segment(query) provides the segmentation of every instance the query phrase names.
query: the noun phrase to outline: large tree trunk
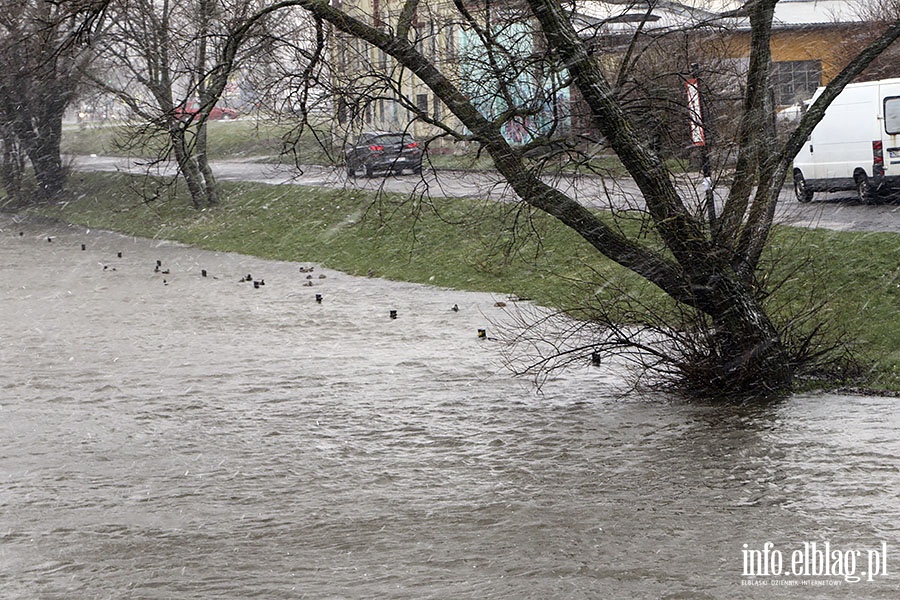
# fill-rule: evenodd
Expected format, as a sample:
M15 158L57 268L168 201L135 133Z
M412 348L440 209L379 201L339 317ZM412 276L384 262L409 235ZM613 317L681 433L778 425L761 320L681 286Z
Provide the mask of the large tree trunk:
M43 105L28 106L14 105L11 96L6 93L4 109L9 121L8 133L15 137L18 147L31 163L38 186L38 199L42 201L52 201L64 191L66 173L63 167L60 151L62 124L62 117L67 101L65 94L60 92L55 85L45 86L45 93L58 95L51 101L44 100Z
M2 150L2 157L0 157L0 179L7 197L4 204L17 205L25 203L25 189L24 182L25 158L20 150L18 140L7 127L0 127L0 150Z
M33 168L35 178L38 185L38 199L42 201L51 201L58 197L64 190L66 173L63 167L60 151L61 125L61 115L57 123L38 122L36 131L26 120L32 120L26 116L18 119L18 126L16 132L19 146L28 158Z
M55 198L64 191L66 172L63 165L61 155L62 121L72 90L62 86L54 86L53 98L45 102L36 124L37 136L34 153L31 158L39 185L48 199Z
M186 139L184 127L180 124L174 124L170 130L170 135L172 142L172 146L180 172L186 183L194 208L200 209L206 205L206 194L201 180L202 176L198 167L197 162L192 153Z
M217 181L214 173L209 163L207 149L208 145L207 140L207 125L204 121L199 128L195 148L195 152L199 171L203 177L206 203L210 206L219 205L219 190Z
M779 396L793 387L794 366L787 350L778 332L764 311L752 297L736 295L730 299L731 305L722 314L713 316L714 330L714 361L709 365L715 369L710 372L709 385L699 388L704 396L720 394L742 397L764 397Z
M706 339L707 343L698 356L693 356L693 364L682 369L687 387L708 395L720 394L742 397L751 396L762 397L775 396L790 390L793 384L794 365L779 333L759 301L753 289L744 284L729 270L716 269L710 272L709 265L701 266L705 274L693 278L696 289L702 290L697 305L711 320L712 328Z
M44 200L53 200L63 193L65 186L66 173L62 163L60 151L60 135L61 117L56 127L52 122L39 128L39 134L32 140L28 152L38 186L40 197Z

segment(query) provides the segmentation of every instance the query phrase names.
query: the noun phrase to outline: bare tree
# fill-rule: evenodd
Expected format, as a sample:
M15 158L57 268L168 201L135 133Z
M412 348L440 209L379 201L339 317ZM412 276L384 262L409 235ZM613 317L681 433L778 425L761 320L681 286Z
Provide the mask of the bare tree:
M210 116L241 64L256 52L264 39L265 19L254 19L249 27L247 23L253 4L242 0L235 1L197 0L193 2L157 2L150 0L112 0L108 9L109 23L95 44L99 58L87 75L96 88L113 95L144 123L140 138L146 144L157 143L161 137L166 141L159 152L157 163L173 158L197 208L218 204L219 188L207 154L207 124Z
M849 60L877 37L881 28L900 18L900 0L861 0L859 4L855 5L855 11L864 22L877 25L870 28L864 28L856 34L855 39L850 42L841 44L840 51L845 60ZM900 49L894 45L873 60L863 73L860 79L871 80L900 77Z
M306 11L294 7L277 12L277 18L271 18L263 31L258 31L251 41L253 61L240 69L241 82L258 115L267 121L285 130L282 152L290 157L299 169L308 163L309 152L320 154L322 150L330 152L334 99L331 93L334 75L326 60L327 48L325 23L311 18ZM307 148L300 140L317 139Z
M65 172L60 153L63 113L76 96L82 67L91 59L88 44L90 34L102 16L105 6L102 2L71 5L40 0L29 0L25 2L3 1L0 23L0 143L2 147L2 178L8 197L21 203L29 199L23 170L27 160L33 169L39 200L53 199L64 190Z
M265 8L259 15L298 5L326 23L368 59L381 53L388 59L356 77L377 92L392 89L413 120L432 124L440 135L473 142L490 155L495 166L522 201L532 209L545 212L575 231L603 256L636 273L664 292L692 320L674 319L670 328L681 336L691 329L690 342L670 348L665 364L687 388L720 395L776 396L790 390L810 340L808 336L793 348L792 339L776 326L764 306L768 292L762 259L773 223L774 211L793 156L838 92L900 36L900 21L879 25L881 34L845 67L784 142L777 142L768 83L771 69L770 42L776 0L752 0L736 15L750 21L750 55L746 65L734 138L733 180L719 215L708 212L693 198L694 188L685 189L627 106L621 91L623 78L609 79L603 58L579 32L579 17L572 5L555 0L471 4L459 0L441 4L441 19L459 24L470 41L468 49L458 51L462 63L468 53L477 55L479 79L473 87L473 75L461 76L457 64L430 53L428 41L423 39L420 14L433 5L411 0L383 5L372 14L354 6L320 0L285 0ZM560 129L535 125L522 144L513 144L503 130L511 124L537 123L535 117L553 103L543 92L563 89L560 84L522 89L522 83L544 74L556 74L560 82L578 90L593 126L633 179L643 198L639 235L628 234L615 217L628 214L613 211L613 221L585 206L585 194L575 195L547 181L547 161L530 159L536 145L545 145ZM646 346L617 327L594 345L598 352ZM425 85L456 120L438 119L415 100L415 85Z

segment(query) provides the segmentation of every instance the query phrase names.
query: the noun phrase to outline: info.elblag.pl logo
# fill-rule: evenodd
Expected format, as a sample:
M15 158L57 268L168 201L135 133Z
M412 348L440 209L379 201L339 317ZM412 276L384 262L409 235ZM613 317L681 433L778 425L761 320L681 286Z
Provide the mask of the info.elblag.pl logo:
M776 581L781 585L825 585L843 582L854 583L874 580L888 575L888 550L886 542L881 542L879 546L866 548L843 548L832 546L829 540L822 543L814 542L805 542L790 549L781 549L771 542L766 542L756 549L745 543L742 547L743 576L742 585L774 585Z

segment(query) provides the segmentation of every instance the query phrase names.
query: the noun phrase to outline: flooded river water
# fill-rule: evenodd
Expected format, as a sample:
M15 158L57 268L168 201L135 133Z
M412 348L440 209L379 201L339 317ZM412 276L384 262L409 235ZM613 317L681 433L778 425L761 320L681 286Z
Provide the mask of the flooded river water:
M316 268L309 280L299 266L0 216L0 597L20 599L157 598L470 599L705 598L896 598L900 589L900 446L896 400L875 397L799 396L766 408L704 406L658 397L619 397L616 373L588 366L547 381L541 392L502 369L498 344L477 335L499 312L494 297L345 275Z

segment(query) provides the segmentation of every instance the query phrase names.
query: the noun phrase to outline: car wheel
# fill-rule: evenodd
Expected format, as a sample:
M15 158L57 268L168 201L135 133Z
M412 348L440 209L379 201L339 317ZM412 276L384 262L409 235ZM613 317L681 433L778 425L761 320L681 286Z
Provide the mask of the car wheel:
M417 165L412 169L412 173L419 175L422 173L422 165L421 163Z
M808 188L804 177L801 171L798 170L794 172L794 190L797 200L802 203L806 203L811 201L813 197L813 191Z
M862 204L871 204L873 192L870 181L865 173L862 173L856 176L856 186L858 201Z

